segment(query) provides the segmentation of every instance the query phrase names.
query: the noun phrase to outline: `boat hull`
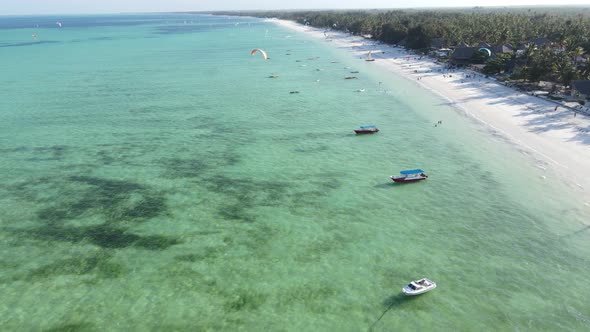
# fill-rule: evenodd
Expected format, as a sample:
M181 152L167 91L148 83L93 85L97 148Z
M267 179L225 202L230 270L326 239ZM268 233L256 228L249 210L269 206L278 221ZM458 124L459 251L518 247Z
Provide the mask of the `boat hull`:
M427 179L427 176L423 177L413 177L411 178L399 176L392 176L390 177L394 182L403 183L408 183L415 182Z
M422 294L431 291L437 287L436 283L428 279L424 278L419 280L413 281L406 286L402 288L402 292L407 296L413 296Z
M377 129L375 130L354 130L356 134L371 134L379 132L379 130Z
M402 292L407 296L414 296L418 295L423 294L432 290L436 288L436 284L433 284L432 286L424 288L424 289L417 290L415 291L410 289L406 287L402 288Z

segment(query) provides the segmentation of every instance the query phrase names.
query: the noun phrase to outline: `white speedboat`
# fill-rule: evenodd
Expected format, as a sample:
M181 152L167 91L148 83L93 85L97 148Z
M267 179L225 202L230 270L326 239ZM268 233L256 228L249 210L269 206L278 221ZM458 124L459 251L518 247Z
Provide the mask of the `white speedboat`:
M422 294L426 292L430 291L437 287L436 283L426 278L423 278L418 280L412 281L409 284L402 288L402 292L406 295L410 296Z

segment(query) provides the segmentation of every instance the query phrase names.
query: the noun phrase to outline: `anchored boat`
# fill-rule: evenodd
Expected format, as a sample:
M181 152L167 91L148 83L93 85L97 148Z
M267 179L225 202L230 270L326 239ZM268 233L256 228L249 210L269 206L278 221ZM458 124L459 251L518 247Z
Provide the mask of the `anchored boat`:
M370 134L379 132L379 130L376 126L372 125L368 125L364 126L361 126L357 129L354 130L356 134Z
M406 295L411 296L422 294L426 292L430 291L437 287L436 283L426 278L422 278L422 279L411 281L409 284L402 288L402 292Z
M400 171L400 175L390 176L391 179L395 182L405 183L414 182L427 179L428 177L422 169L414 169L410 170L406 170Z

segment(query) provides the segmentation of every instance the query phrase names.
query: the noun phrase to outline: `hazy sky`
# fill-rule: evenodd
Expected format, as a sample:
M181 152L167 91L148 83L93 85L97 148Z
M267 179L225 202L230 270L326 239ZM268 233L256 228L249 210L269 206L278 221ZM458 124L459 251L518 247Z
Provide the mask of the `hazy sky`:
M557 0L490 0L486 1L476 0L445 0L444 5L441 0L411 0L405 1L393 0L268 0L0 0L0 15L17 14L49 14L143 12L188 11L239 10L254 10L259 9L263 10L280 9L339 9L348 8L352 9L363 8L404 8L427 7L464 7L481 6L540 5L589 4L590 0L565 0L561 2Z

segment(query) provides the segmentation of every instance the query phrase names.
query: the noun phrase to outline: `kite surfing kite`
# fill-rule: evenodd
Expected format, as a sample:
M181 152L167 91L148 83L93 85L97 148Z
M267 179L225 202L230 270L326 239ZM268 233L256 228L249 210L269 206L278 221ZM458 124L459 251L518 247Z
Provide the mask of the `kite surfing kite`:
M251 51L251 55L253 55L258 52L262 55L262 56L266 61L268 58L268 57L266 53L266 52L261 49L257 48L256 48Z

